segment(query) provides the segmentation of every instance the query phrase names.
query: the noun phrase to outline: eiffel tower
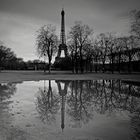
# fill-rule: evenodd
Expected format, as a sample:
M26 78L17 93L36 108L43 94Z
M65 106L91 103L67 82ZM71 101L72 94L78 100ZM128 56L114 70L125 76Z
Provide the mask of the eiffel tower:
M62 60L66 58L68 55L67 47L66 43L65 32L65 14L64 9L62 9L61 14L61 29L60 40L61 42L58 48L58 53L56 59L55 57L55 62L58 63ZM62 57L61 56L62 51L64 51L64 55L66 56Z

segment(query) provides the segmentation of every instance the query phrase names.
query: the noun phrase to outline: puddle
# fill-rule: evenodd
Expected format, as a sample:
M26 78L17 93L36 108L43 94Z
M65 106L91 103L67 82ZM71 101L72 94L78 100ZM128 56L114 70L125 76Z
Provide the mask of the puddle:
M133 82L126 82L118 80L89 80L83 81L77 80L73 81L57 80L43 80L41 81L31 81L19 83L4 83L0 84L0 140L47 140L45 139L54 140L112 140L125 139L129 140L134 139L140 139L140 88L139 84L133 84Z

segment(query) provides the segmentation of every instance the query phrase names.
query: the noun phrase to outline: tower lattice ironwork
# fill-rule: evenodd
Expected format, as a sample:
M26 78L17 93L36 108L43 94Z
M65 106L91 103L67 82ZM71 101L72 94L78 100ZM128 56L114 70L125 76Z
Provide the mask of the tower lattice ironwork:
M60 42L61 42L58 48L58 53L56 59L56 61L60 61L58 60L62 59L61 56L62 51L64 51L64 55L66 55L62 58L64 58L68 56L67 46L66 43L65 30L65 14L64 9L62 9L61 14L61 29L60 38Z

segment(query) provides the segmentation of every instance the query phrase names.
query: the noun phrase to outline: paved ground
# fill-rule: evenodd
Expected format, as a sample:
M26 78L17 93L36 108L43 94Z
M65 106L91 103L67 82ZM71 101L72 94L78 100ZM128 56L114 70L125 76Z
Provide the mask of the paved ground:
M87 80L105 79L117 79L133 81L140 82L140 74L122 74L114 73L116 74L98 73L97 74L95 73L77 74L72 74L71 72L61 71L54 72L54 71L50 74L42 72L43 71L3 71L1 72L0 73L0 83L5 82L18 82L25 81L42 80L48 80L46 79L55 80Z

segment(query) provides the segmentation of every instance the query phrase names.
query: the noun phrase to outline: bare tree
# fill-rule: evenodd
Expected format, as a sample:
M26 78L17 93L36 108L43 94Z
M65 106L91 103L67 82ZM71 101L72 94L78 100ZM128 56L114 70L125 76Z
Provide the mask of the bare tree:
M98 35L100 36L97 37L98 43L98 45L101 51L101 59L103 67L102 70L104 74L105 71L105 64L107 60L108 51L109 43L108 34L107 33L105 34L106 33L102 33Z
M93 50L93 55L92 53L93 57L95 70L96 74L97 72L99 68L98 69L99 65L99 64L101 60L102 51L100 47L100 43L96 38L94 43Z
M1 43L0 46L0 67L3 67L6 63L6 62L10 62L11 60L16 59L16 55L15 54L11 49L6 47ZM0 69L1 69L2 68L0 68Z
M46 25L42 27L38 30L37 34L38 33L36 41L37 41L37 52L40 58L41 57L45 57L43 58L47 57L48 58L49 68L49 74L51 71L51 66L52 56L56 53L57 47L57 37L56 32L55 34L56 29L55 27L51 25L47 25L46 27Z
M70 40L68 42L69 49L72 63L72 68L73 74L74 72L78 73L78 58L79 50L78 45L77 41L78 43L77 39L77 35L75 34L71 31L69 34L69 38Z
M131 25L131 31L132 35L133 35L139 39L140 41L140 10L135 10L131 11L132 20Z
M114 42L115 44L115 49L116 61L118 64L118 69L117 67L119 74L121 71L121 64L123 61L122 56L122 52L124 48L124 45L122 44L124 44L122 39L120 38L116 38Z
M87 44L83 49L83 54L86 60L85 64L86 62L85 66L86 68L86 72L90 71L91 73L92 71L93 60L94 52L94 46L91 44Z
M127 36L129 37L125 36L127 37L123 37L119 38L123 41L121 41L122 44L121 45L123 46L123 50L121 51L121 55L123 55L123 61L127 61L128 63L128 72L131 73L132 60L134 55L133 48L134 50L134 41L132 36Z
M106 38L107 42L108 47L107 45L108 53L108 58L110 62L110 66L112 74L114 72L114 68L115 54L116 48L115 44L116 38L115 40L115 35L113 33L109 33L107 35L107 40Z
M82 74L84 70L83 67L83 56L84 58L83 52L83 48L90 44L91 42L91 38L93 34L93 30L87 25L83 25L82 22L79 21L75 22L75 24L71 29L69 33L69 34L71 41L72 44L71 45L75 48L76 56L75 55L76 59L79 54L80 60L80 68Z

